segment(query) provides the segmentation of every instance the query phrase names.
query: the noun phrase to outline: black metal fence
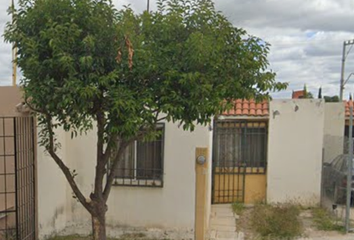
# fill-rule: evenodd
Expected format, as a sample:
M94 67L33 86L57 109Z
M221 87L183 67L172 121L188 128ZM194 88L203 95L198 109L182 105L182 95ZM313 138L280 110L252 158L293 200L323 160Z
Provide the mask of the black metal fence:
M35 180L34 127L34 119L31 117L0 117L0 240L35 240L36 236L36 217L35 213L36 205Z
M213 159L213 177L212 202L217 203L244 202L245 194L245 180L247 174L265 174L267 162L267 136L268 129L266 121L244 120L231 120L227 121L223 120L214 122Z

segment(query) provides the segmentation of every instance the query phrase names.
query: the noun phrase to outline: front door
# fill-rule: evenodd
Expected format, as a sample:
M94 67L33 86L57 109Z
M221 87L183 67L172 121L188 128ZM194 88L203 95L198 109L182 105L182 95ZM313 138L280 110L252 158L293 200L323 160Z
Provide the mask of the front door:
M227 121L215 121L214 125L213 148L213 173L212 196L212 203L232 203L234 202L249 203L265 199L266 180L267 132L267 121L243 120L229 120Z

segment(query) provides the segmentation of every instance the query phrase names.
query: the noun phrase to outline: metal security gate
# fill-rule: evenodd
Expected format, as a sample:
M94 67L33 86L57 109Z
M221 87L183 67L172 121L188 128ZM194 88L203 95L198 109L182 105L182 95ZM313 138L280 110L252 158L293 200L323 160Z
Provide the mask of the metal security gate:
M35 240L36 236L36 218L35 211L36 207L35 178L35 165L34 142L34 119L31 117L0 117L0 240Z
M247 177L260 174L265 175L266 173L267 137L267 122L263 121L241 121L231 120L229 121L215 121L214 125L213 148L213 165L212 172L213 176L212 193L212 204L220 203L245 202L245 192L248 180L252 180L252 186L257 179Z

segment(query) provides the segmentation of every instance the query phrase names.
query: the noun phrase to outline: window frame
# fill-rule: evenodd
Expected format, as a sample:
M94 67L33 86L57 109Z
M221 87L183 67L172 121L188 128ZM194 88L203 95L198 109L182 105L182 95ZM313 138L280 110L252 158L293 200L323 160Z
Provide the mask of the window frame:
M134 145L133 174L134 175L132 178L128 177L119 177L115 176L113 181L113 185L115 186L130 187L140 187L159 188L163 188L164 184L164 172L165 150L165 138L166 124L164 123L158 123L157 125L156 123L156 128L162 130L161 139L161 175L159 179L146 179L138 178L138 166L137 168L138 160L138 142L139 140L134 141Z
M215 119L214 122L213 145L213 165L225 171L232 171L232 169L243 168L246 174L265 174L267 170L268 162L268 146L269 136L268 132L269 124L268 120L262 119L233 119L219 120ZM249 151L247 141L248 136L247 131L249 129L263 129L265 132L259 132L259 137L264 136L264 141L261 148L264 150L264 159L257 161L253 162L253 166L248 165L245 156L246 156L245 152ZM222 159L222 154L225 149L221 149L220 146L223 145L222 141L227 141L228 136L224 136L224 140L222 140L223 136L222 135L231 131L237 132L237 138L239 139L232 138L233 143L229 141L229 144L237 143L236 145L239 149L231 151L237 153L233 157L237 161L231 160L232 161ZM224 162L230 162L229 164L225 164ZM225 134L230 136L233 134Z

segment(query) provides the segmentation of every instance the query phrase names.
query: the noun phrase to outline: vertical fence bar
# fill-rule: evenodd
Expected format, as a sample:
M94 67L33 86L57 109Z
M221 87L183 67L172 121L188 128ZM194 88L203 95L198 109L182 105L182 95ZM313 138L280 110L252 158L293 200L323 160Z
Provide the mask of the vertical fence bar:
M35 240L36 236L36 183L35 185L36 180L35 175L36 171L35 160L35 152L34 137L35 139L34 132L34 120L31 116L30 121L30 141L31 141L30 145L31 149L30 154L31 152L32 170L32 177L31 175L32 180L32 184L33 188L32 189L32 200L31 198L32 204L32 225L33 229L32 234L32 239Z
M16 239L19 240L19 226L18 205L18 174L17 169L18 171L17 154L18 151L17 146L17 132L16 125L17 123L16 118L13 118L13 125L14 143L14 164L15 170L14 168L15 180L15 211L16 217L15 215L16 227Z
M347 165L348 166L347 179L347 184L346 209L346 232L347 234L350 230L350 206L351 201L352 175L352 168L353 162L352 164L353 158L353 133L352 135L353 127L353 106L350 106L350 111L349 130L349 153Z

